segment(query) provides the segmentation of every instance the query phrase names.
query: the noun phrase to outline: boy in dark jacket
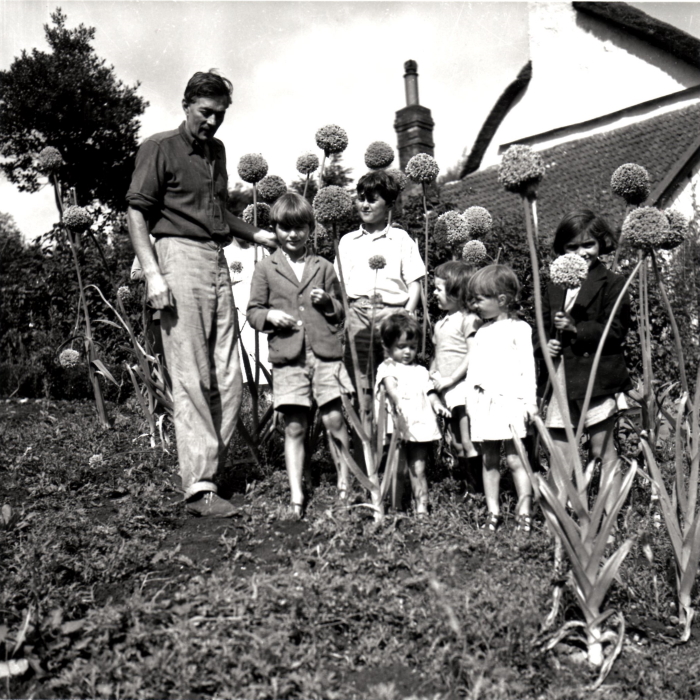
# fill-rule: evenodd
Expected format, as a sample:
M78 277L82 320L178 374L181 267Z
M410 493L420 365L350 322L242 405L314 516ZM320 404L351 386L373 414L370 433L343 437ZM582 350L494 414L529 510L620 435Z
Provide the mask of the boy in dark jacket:
M341 324L344 318L339 281L331 263L307 251L306 242L315 225L313 211L307 200L295 193L285 193L273 205L269 214L280 246L273 254L258 263L253 276L247 318L252 327L259 331L268 332L269 360L273 367L273 385L274 407L283 414L285 425L285 457L291 493L291 517L299 518L303 515L304 503L302 480L305 454L304 445L309 409L315 399L326 430L348 448L349 440L341 408L341 393L352 393L352 385L342 361ZM338 487L340 500L346 500L348 487L347 468L331 439L331 452L338 470Z

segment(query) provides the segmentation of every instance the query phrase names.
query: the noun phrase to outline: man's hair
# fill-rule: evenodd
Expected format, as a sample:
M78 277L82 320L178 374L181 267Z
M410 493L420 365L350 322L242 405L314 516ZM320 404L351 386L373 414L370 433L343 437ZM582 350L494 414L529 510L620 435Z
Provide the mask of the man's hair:
M420 333L420 327L416 319L412 316L405 312L396 312L385 318L381 324L380 329L381 340L385 348L391 348L401 337L405 332L407 341L413 340L419 337Z
M478 295L494 298L504 294L507 301L508 309L511 313L518 308L520 293L520 284L516 274L509 266L500 264L491 264L476 271L471 277L469 283L469 293L473 298Z
M361 177L357 184L356 189L358 197L372 201L377 194L385 200L388 207L393 206L400 193L400 189L397 180L390 174L383 170L376 170L367 173Z
M435 270L434 277L444 280L446 296L459 304L460 309L465 310L468 308L468 302L469 298L468 289L469 281L472 274L472 267L461 261L448 261L439 265Z
M207 72L196 72L189 81L185 89L184 99L187 104L194 103L199 97L220 98L226 99L226 107L230 106L232 99L233 86L229 80L219 75L212 69Z
M617 244L616 236L608 222L602 217L588 209L573 210L562 218L555 232L552 247L554 252L561 255L565 253L567 244L581 236L590 236L598 242L600 254L608 253L615 249Z
M315 221L313 209L310 203L303 197L299 194L294 192L288 192L282 195L275 201L270 210L270 220L273 227L280 226L286 230L298 227L308 226L310 232L313 232L315 225Z

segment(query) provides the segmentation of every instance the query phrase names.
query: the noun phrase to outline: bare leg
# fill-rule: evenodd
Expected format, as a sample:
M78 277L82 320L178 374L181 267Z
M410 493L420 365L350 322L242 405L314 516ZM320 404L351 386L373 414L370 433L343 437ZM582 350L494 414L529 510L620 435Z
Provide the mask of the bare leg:
M601 478L601 485L618 463L618 455L615 446L613 436L615 424L615 418L613 417L588 428L590 440L590 459L601 459ZM614 493L618 493L622 474L617 470L613 478L613 487L606 495L605 511L610 512L615 503Z
M532 503L532 485L527 472L514 446L513 440L505 441L506 457L508 465L511 470L518 497L517 515L530 515Z
M465 457L470 458L477 457L478 453L471 440L470 435L470 428L469 419L464 406L457 406L453 411L453 420L457 418L458 431L456 434L460 442Z
M346 427L341 408L341 399L336 399L325 404L320 408L321 416L324 426L331 437L329 441L331 455L336 465L338 475L337 484L339 497L343 499L347 497L348 487L348 469L345 461L340 458L338 451L334 443L333 438L337 439L346 449L349 453L349 435Z
M500 514L500 505L499 501L500 489L500 441L486 441L482 443L482 451L483 465L482 469L484 490L488 512L499 517Z
M296 514L301 515L304 501L302 483L305 454L304 442L308 421L308 408L300 406L284 406L280 409L283 414L285 426L285 459L291 494L291 503Z
M415 505L415 511L416 515L428 514L428 488L425 474L428 448L426 443L418 443L406 442L408 468Z

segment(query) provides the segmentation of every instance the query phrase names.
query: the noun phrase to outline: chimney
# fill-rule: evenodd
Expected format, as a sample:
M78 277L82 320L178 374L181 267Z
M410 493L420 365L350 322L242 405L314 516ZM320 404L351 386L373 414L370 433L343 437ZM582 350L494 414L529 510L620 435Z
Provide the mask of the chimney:
M429 109L419 104L417 62L410 60L404 64L404 76L406 100L406 107L397 111L394 126L397 136L397 148L399 155L399 166L403 171L410 158L419 153L425 153L434 156L434 143L432 134L434 126L434 122Z

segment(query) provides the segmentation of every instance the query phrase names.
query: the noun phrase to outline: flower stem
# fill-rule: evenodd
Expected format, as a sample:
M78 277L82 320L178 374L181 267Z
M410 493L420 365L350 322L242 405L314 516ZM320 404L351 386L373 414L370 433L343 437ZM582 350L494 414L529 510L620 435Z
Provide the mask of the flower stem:
M426 355L426 345L428 321L428 310L427 295L428 291L427 287L428 279L429 253L429 223L427 203L427 191L426 184L422 182L422 197L425 227L424 229L425 239L425 259L426 273L423 278L422 291L423 318L422 327L422 354L424 359Z

